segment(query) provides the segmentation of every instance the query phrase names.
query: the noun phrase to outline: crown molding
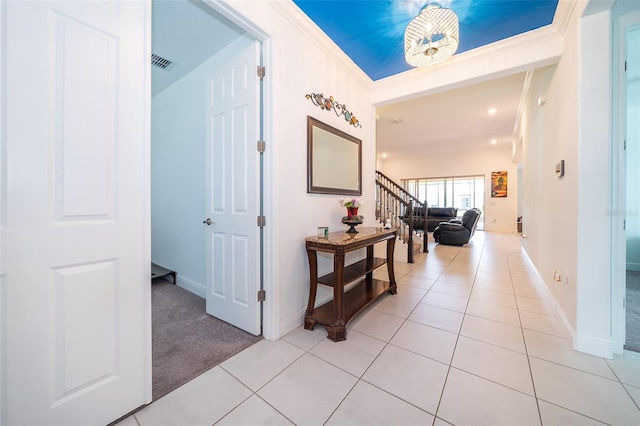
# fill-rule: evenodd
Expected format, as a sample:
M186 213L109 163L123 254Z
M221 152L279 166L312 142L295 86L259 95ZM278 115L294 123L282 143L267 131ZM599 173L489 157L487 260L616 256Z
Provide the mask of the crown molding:
M521 160L522 152L522 135L521 133L522 117L524 113L530 89L534 74L534 70L531 69L526 71L518 107L515 120L514 121L514 127L512 135L512 162L517 163Z
M417 68L373 82L372 103L376 106L380 106L481 82L557 63L562 55L563 43L562 36L553 26L549 25L456 55L444 62L431 67Z
M564 35L570 21L572 15L576 9L579 0L559 0L558 3L552 24L551 25L559 34ZM580 3L585 4L584 0Z
M371 101L374 106L381 106L488 80L557 63L562 55L563 36L573 13L580 13L585 7L576 8L579 3L583 6L584 0L559 0L552 24L456 55L445 62L431 67L416 68L382 79L374 81L356 64L291 0L278 0L265 2L277 12L322 52L332 59L341 68L366 90L372 94ZM589 3L603 3L611 0L590 0Z
M330 39L328 35L321 30L292 0L284 0L282 1L272 1L268 2L271 6L299 31L304 35L324 53L335 61L340 67L357 81L364 88L370 91L373 87L373 80L359 67Z

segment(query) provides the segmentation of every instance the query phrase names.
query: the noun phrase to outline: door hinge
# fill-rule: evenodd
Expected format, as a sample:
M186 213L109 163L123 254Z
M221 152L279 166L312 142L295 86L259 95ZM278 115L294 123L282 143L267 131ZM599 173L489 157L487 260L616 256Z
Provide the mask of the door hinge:
M260 302L264 302L266 299L266 291L264 290L258 290L257 295L257 301Z
M257 76L261 79L265 78L266 72L265 66L262 66L258 65L257 68Z
M626 219L623 219L623 230L626 230Z
M266 220L265 216L261 216L263 215L257 217L257 225L258 227L262 227L266 226Z
M257 141L257 151L261 153L264 153L266 149L266 142L264 141Z
M623 143L623 150L626 151L627 147L626 140L624 140Z

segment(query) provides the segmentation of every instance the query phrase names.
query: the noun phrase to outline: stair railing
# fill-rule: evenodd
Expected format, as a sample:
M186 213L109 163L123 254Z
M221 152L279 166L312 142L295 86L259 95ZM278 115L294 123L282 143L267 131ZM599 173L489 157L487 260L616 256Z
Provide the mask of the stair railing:
M414 263L414 236L418 236L421 234L423 240L422 247L422 252L428 252L426 229L416 229L414 225L415 213L422 209L423 228L426 228L427 211L426 204L420 201L395 182L380 172L376 170L376 218L380 223L385 224L389 221L392 226L398 228L398 238L407 245L407 257L408 263Z

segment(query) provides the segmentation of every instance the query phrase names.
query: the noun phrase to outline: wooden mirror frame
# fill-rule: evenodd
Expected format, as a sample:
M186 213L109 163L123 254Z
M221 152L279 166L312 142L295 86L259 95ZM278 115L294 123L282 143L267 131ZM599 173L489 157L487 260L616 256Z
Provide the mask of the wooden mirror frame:
M346 133L332 127L308 115L307 120L308 175L307 173L308 193L347 195L362 195L362 141ZM328 149L336 148L341 150L346 155L342 157L334 155L326 156L331 158L322 158L322 154L317 149L319 143L325 144ZM330 181L343 178L336 174L336 170L344 170L346 175L351 176L352 182L337 183ZM354 178L358 182L353 182Z

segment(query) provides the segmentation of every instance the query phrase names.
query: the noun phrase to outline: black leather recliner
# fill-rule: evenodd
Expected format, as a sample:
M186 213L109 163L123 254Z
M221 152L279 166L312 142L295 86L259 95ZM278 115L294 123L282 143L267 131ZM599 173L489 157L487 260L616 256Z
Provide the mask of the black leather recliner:
M468 243L474 233L481 214L480 210L476 208L465 211L461 220L454 219L448 222L441 222L432 234L437 244L461 246Z

